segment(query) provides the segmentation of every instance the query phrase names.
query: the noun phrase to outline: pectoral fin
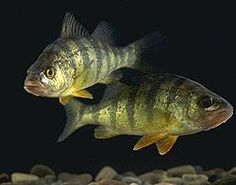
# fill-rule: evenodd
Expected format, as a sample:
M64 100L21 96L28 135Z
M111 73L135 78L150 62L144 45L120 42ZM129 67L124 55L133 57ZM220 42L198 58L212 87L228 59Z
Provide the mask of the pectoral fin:
M156 144L158 151L160 155L164 155L171 150L171 149L174 145L178 137L179 136L168 136L164 137L157 141Z
M84 98L93 99L93 96L89 91L85 90L78 90L80 91L76 91L71 94L73 95L71 96Z
M98 139L105 139L117 136L118 134L119 136L119 134L103 126L99 126L95 129L94 133L94 137Z
M155 135L144 136L137 142L133 149L134 150L138 150L145 147L155 143L159 140L167 135L166 133L163 133Z
M71 97L69 96L63 96L65 97L61 97L60 96L59 101L62 105L66 105L69 101Z

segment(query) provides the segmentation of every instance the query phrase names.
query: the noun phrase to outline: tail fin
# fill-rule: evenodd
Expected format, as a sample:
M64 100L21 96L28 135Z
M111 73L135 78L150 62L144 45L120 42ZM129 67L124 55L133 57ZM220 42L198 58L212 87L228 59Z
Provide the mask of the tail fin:
M72 98L71 99L67 105L65 105L66 114L67 118L66 124L62 133L59 137L57 141L57 142L61 142L63 141L70 135L75 131L81 127L85 125L86 124L82 122L81 118L84 111L84 107L87 105L85 105L77 100L78 99Z
M162 48L166 45L167 38L166 35L160 32L154 32L136 41L129 46L136 48L135 49L136 57L136 61L130 66L129 67L143 71L148 71L153 67L152 65L147 63L152 57L156 55L157 51Z

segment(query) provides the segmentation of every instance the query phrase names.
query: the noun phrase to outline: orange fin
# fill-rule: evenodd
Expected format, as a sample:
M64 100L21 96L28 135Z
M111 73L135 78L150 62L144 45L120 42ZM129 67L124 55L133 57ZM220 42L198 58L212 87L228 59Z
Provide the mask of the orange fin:
M160 134L154 135L144 136L136 143L133 149L134 150L138 150L145 147L157 142L158 140L166 136L168 134L162 133Z
M78 90L80 91L76 91L71 94L73 95L71 96L84 98L93 99L93 96L89 91L85 90Z
M69 96L65 96L63 97L59 97L59 101L62 105L66 105L69 101L71 97Z
M171 149L174 145L178 137L179 136L166 136L162 138L156 142L156 144L158 151L160 155L164 155L171 150Z

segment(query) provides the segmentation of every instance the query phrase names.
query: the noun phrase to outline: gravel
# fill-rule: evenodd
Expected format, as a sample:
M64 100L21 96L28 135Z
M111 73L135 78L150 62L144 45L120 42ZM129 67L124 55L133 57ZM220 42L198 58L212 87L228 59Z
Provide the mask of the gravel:
M109 166L106 166L99 170L96 176L94 178L91 174L85 173L78 174L74 173L63 172L56 174L54 170L49 167L42 165L34 165L28 173L22 172L15 172L9 175L5 173L0 173L0 185L236 185L236 167L233 167L227 171L223 169L219 168L211 169L204 170L201 166L193 166L189 165L177 166L166 170L158 169L148 172L141 174L137 174L134 172L129 171L118 173L116 170Z

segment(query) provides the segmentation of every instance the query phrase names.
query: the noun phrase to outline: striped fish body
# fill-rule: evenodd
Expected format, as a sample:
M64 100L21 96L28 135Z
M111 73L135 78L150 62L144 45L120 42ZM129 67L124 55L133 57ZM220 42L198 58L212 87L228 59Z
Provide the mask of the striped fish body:
M67 59L74 63L75 68L76 72L75 81L75 85L76 90L84 89L93 85L97 83L103 83L109 78L109 74L119 68L124 67L128 67L133 65L136 59L135 49L135 45L130 46L126 47L116 47L109 44L101 40L95 38L91 36L87 37L81 38L72 38L60 40L69 48L65 51L72 54L67 54L71 57Z
M36 62L29 68L24 87L30 93L39 96L59 98L60 102L64 105L68 102L71 96L93 99L93 95L85 89L97 83L110 83L113 79L117 79L121 77L121 73L114 76L116 69L123 67L139 68L138 67L141 61L145 58L146 52L150 48L154 48L159 45L160 35L159 33L153 33L135 42L123 47L117 47L117 42L114 35L114 29L107 23L103 21L99 24L91 35L71 14L67 13L65 16L60 37L46 48L38 58Z
M178 88L177 84L181 85L185 80L181 78L167 75L163 76L159 76L154 82L150 83L143 84L137 87L133 87L121 85L122 89L118 96L113 96L109 101L105 101L95 106L88 107L81 118L81 121L87 123L94 123L110 128L120 134L135 135L146 135L158 133L169 132L175 132L177 129L182 127L182 121L178 120L174 115L173 117L173 111L176 114L181 114L181 111L175 110L177 105L179 110L183 110L183 106L186 106L184 102L179 104L176 100L180 95L183 96L185 92L177 91L176 87ZM178 117L184 117L184 114Z
M143 136L134 147L134 151L152 144L156 143L159 153L163 155L169 151L177 140L178 136L192 134L204 130L208 130L217 126L224 122L232 116L233 108L226 100L207 89L198 83L180 76L164 74L149 78L148 82L133 86L129 86L118 82L114 82L108 85L108 89L104 92L104 97L99 104L93 105L87 105L83 104L76 99L72 99L66 107L68 120L64 130L58 141L62 141L77 129L85 125L90 124L99 125L95 130L95 138L104 139L120 135L138 135Z

